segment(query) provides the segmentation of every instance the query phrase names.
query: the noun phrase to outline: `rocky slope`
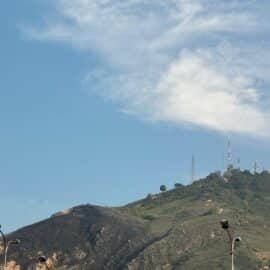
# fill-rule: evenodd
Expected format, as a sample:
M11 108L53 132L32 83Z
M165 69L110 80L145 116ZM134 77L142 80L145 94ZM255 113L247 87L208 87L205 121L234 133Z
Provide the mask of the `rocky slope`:
M46 220L19 230L10 235L9 239L18 238L22 239L22 244L11 251L9 258L20 264L23 269L35 269L38 256L42 254L48 257L48 265L54 269L137 270L178 270L187 269L191 270L228 269L230 264L229 244L226 233L220 228L219 222L223 218L229 218L234 234L241 235L243 239L236 252L236 270L256 269L269 263L270 255L270 174L266 172L254 175L247 171L234 170L230 180L227 184L219 173L213 174L188 186L182 186L164 193L149 197L121 208L105 208L88 205L79 206L57 214Z

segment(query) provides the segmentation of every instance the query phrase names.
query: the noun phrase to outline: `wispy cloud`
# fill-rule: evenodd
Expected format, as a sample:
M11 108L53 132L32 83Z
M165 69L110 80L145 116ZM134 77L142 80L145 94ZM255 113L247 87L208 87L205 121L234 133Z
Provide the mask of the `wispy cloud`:
M156 0L152 1L132 0L55 0L56 13L40 28L34 26L25 28L24 32L34 39L66 42L78 49L97 53L103 62L103 69L92 68L84 80L97 93L120 104L122 111L146 120L171 122L177 125L197 126L224 132L244 133L252 135L266 135L269 130L269 122L268 95L270 63L269 42L267 38L270 32L264 14L265 7L270 7L267 3L262 6L255 0L238 1L234 0Z

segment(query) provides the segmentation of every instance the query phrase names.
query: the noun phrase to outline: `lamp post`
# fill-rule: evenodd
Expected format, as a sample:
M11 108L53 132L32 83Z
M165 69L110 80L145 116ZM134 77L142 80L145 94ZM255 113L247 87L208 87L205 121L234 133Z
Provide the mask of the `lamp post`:
M231 231L230 233L230 228L228 220L224 219L220 222L222 229L223 229L227 232L230 242L231 247L230 245L231 262L231 269L234 270L234 258L235 244L236 242L240 242L242 240L240 236L232 236Z
M5 253L7 243L5 235L1 229L2 226L0 224L0 233L3 240L3 250Z
M49 268L47 264L47 260L46 256L42 255L44 256L40 256L38 259L38 261L41 265L45 265L46 269L47 270L49 270Z
M4 270L6 270L7 264L7 258L8 252L10 245L14 245L12 244L16 245L20 244L21 241L18 239L14 239L16 240L11 240L7 242L5 250L4 261Z

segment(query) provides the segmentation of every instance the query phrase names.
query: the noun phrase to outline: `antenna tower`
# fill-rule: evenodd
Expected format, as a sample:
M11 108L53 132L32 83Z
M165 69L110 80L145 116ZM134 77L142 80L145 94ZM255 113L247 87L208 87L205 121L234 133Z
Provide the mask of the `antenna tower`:
M232 155L231 146L231 142L232 141L228 140L227 151L227 168L229 169L231 167L232 163Z
M192 160L191 175L191 181L194 182L195 178L195 159L193 154L192 156Z
M239 157L237 161L238 170L242 169L241 168L241 161Z
M255 161L254 166L254 174L256 174L258 169L258 165L257 161Z
M232 141L228 140L227 151L227 175L229 179L232 177L232 172L233 168L232 161L232 155L231 146L231 142Z

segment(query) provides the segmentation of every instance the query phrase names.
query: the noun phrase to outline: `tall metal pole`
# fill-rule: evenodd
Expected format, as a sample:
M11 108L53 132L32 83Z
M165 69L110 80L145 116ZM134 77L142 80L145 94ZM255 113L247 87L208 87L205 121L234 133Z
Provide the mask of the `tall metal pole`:
M234 270L234 253L235 239L236 238L232 237L232 235L230 231L229 227L225 229L228 235L231 246L231 252L230 250L231 256L231 269Z
M5 235L1 229L1 224L0 227L0 233L3 240L3 244L4 244L3 249L4 253L6 251L7 243L7 241Z
M232 160L231 142L232 141L228 140L227 151L227 175L229 179L229 181L232 176L232 171L233 167Z
M7 258L9 246L12 244L20 244L21 241L18 239L14 239L16 240L12 240L8 241L5 249L4 262L4 270L6 270L7 266Z
M227 151L227 159L228 165L227 163L228 169L230 168L232 164L231 165L232 161L232 157L231 146L231 142L232 141L228 140Z
M231 269L234 270L234 246L235 240L234 238L232 242L231 253L231 263L232 261Z
M232 249L231 253L232 259L232 270L234 270L234 256L235 246L235 242L240 242L242 240L240 236L235 236L234 238L233 236L232 243Z
M237 161L238 169L239 170L241 170L241 159L239 157Z
M254 174L258 173L257 172L258 166L257 161L255 161L254 166Z
M225 219L221 221L221 225L223 229L227 232L229 239L231 247L229 248L231 248L230 252L231 256L231 270L234 270L234 256L235 246L235 242L239 242L241 241L241 237L239 236L235 236L233 237L230 231L230 228L228 220Z
M4 260L4 270L6 270L7 266L7 256L10 243L10 240L7 244L5 251Z
M192 159L191 174L191 182L193 183L195 179L195 160L194 155L192 155Z

